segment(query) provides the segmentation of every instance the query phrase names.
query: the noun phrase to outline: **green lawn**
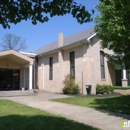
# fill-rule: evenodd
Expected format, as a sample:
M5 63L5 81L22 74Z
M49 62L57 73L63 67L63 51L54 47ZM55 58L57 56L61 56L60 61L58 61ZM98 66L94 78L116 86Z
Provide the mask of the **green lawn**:
M101 109L110 111L117 112L121 113L130 114L130 95L128 96L123 96L113 97L105 98L101 97L103 98L97 98L99 97L95 98L82 97L78 97L67 98L59 99L54 99L53 101L61 102L66 103L77 105L82 106L93 108L97 109Z
M115 89L124 89L122 90L130 89L130 86L125 87L119 86L114 86Z
M80 123L74 122L76 121L69 120L65 118L47 113L43 111L29 107L16 103L6 100L0 100L0 130L98 130L98 129L90 127Z

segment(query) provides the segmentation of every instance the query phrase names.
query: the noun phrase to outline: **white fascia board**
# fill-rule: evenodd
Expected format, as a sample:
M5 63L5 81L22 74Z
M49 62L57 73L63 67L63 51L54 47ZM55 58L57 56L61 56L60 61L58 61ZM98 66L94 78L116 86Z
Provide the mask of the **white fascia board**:
M34 53L22 52L20 51L20 53L30 55L35 55L33 56L38 55Z
M87 38L88 43L92 37L93 38L96 34L95 32L94 34Z

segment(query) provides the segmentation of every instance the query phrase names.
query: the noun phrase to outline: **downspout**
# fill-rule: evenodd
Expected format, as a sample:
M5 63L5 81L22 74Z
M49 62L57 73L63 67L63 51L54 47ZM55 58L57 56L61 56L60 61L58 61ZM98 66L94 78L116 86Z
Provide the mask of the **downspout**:
M84 61L84 45L82 43L82 55ZM83 70L82 71L82 77L81 75L82 79L82 95L83 93ZM83 66L82 68L83 69Z
M33 74L34 72L33 76L33 80L34 80L33 84L33 88L36 89L35 84L36 86L36 78L35 80L36 74L35 76L36 72L35 71L36 67L35 56L34 58L34 69Z

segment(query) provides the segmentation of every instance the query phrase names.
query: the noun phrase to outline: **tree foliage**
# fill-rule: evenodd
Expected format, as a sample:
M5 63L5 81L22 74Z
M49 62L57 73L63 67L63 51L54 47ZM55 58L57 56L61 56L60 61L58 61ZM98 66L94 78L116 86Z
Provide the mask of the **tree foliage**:
M109 59L110 61L122 64L124 64L126 68L130 68L130 1L128 0L101 0L101 2L96 7L100 13L100 15L95 18L95 20L97 23L96 27L95 28L97 35L98 38L101 39L101 47L104 48L102 49L107 48L114 51L114 55L111 55L105 54Z
M0 48L3 50L8 50L12 49L17 51L21 51L26 50L27 47L25 43L25 39L22 38L13 34L5 34L3 38L2 39L2 43L0 44Z
M89 22L93 19L91 19L91 14L86 10L85 6L78 4L73 0L0 0L0 24L3 25L4 28L10 27L10 23L12 23L17 24L17 23L22 21L23 20L31 20L34 25L37 24L37 21L42 22L40 23L47 22L49 19L49 17L65 15L66 14L72 14L72 16L76 18L79 23ZM92 11L93 13L93 10Z

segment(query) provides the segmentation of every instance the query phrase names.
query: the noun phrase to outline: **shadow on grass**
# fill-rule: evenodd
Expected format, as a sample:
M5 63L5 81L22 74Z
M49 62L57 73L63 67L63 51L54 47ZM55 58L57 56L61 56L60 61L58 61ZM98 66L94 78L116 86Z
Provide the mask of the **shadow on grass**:
M98 100L98 98L93 101L95 102L90 103L93 107L93 105L96 106L95 108L105 113L107 113L111 115L114 115L118 117L122 117L123 115L123 118L128 119L130 120L130 99L130 95L126 95L128 96L113 97L109 98L99 98ZM129 115L125 115L125 114L129 114ZM124 115L121 114L123 113ZM113 112L110 112L111 111Z
M8 115L10 116L6 116L0 117L0 130L73 130L71 129L76 130L98 130L94 128L92 128L83 124L78 123L70 120L65 119L65 118L50 116L44 116L40 115L36 116L29 116L13 115Z

